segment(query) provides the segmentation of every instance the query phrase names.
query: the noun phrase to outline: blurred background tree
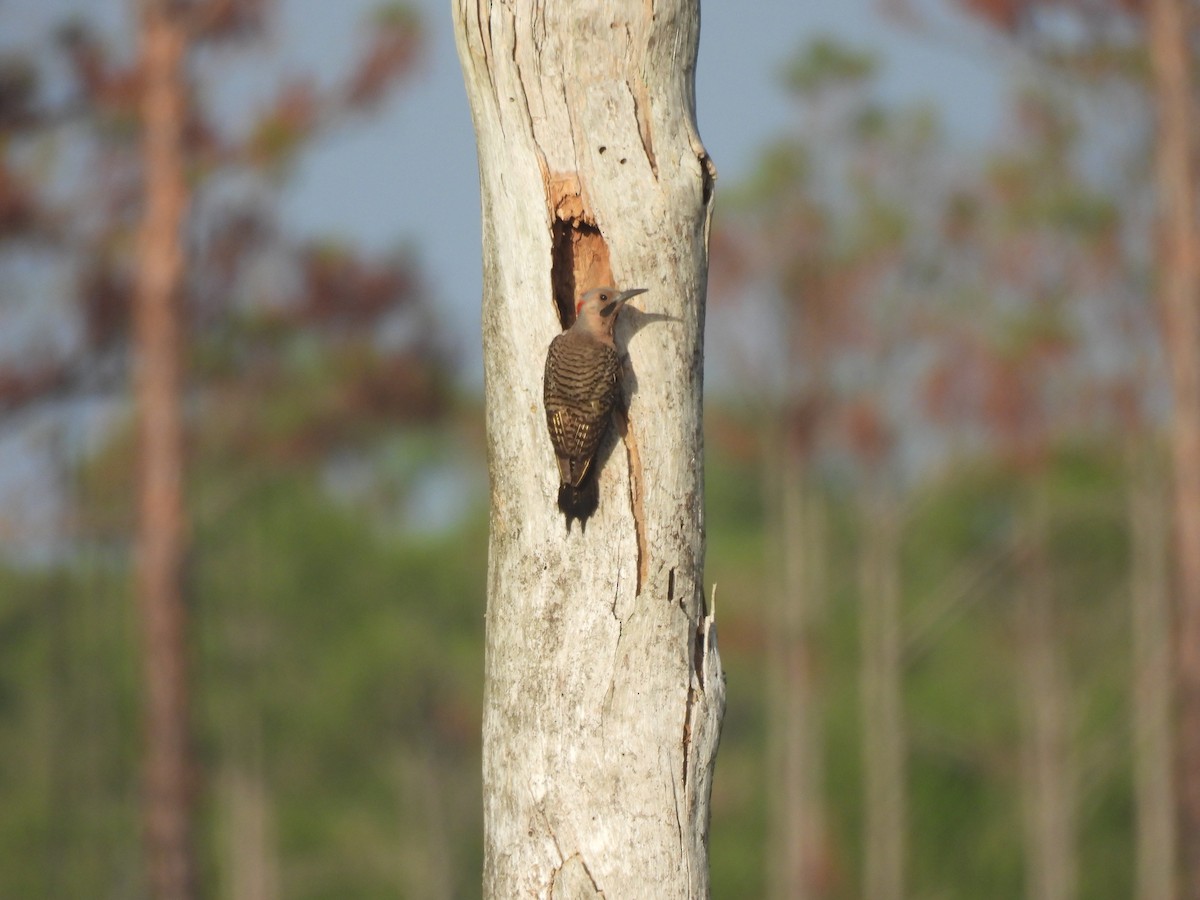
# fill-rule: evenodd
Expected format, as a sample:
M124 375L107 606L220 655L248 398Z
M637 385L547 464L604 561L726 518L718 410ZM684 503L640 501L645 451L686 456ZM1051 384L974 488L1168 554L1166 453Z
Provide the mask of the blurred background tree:
M418 60L421 21L406 7L381 8L367 26L360 60L326 91L296 79L283 84L275 101L241 129L229 129L207 107L224 73L203 55L260 53L271 21L262 3L188 3L174 12L191 45L180 147L190 204L182 251L187 261L180 293L185 342L183 396L189 456L187 523L166 523L191 538L190 565L161 572L159 586L182 596L194 626L181 646L163 646L151 684L186 655L194 657L200 764L174 776L196 779L201 801L202 884L223 884L239 896L292 896L281 862L297 851L316 871L306 879L319 886L321 858L276 825L277 747L259 738L265 698L245 689L261 669L276 671L269 649L245 638L259 629L274 636L283 622L304 618L298 606L271 607L271 589L220 563L223 552L246 552L282 492L284 522L304 529L304 493L316 498L307 515L322 547L334 546L339 526L347 540L313 580L311 598L352 630L355 654L335 667L339 677L361 682L351 695L375 713L338 701L336 713L383 721L387 782L438 810L442 829L406 822L425 849L394 869L450 895L460 874L452 846L471 858L476 841L469 827L453 845L436 778L446 760L432 732L398 709L385 681L409 664L419 716L447 715L431 694L458 690L432 671L423 676L420 651L374 658L369 649L383 624L353 615L354 608L395 590L406 570L422 567L420 547L392 557L390 577L371 558L380 531L422 530L427 473L455 479L471 462L452 448L473 435L431 429L453 405L452 347L435 323L416 262L405 252L372 259L337 241L295 243L278 225L278 192L302 143L332 129L352 128ZM49 896L128 895L139 885L136 764L137 684L129 591L138 461L126 422L135 272L134 233L142 207L139 91L152 72L139 68L131 47L107 44L82 15L52 27L43 53L6 61L6 272L37 286L18 300L68 336L58 353L22 346L5 366L5 423L18 433L54 432L59 471L73 495L32 569L13 556L5 615L16 616L18 645L40 659L39 643L53 633L53 678L21 699L5 731L45 777L13 779L9 827L39 851L0 893ZM322 815L311 839L324 846L353 823ZM401 634L409 641L426 613L445 614L444 606L420 610ZM212 543L235 523L244 532L224 551ZM79 752L82 709L98 722ZM61 309L46 309L46 281L66 299ZM356 729L334 725L328 737L335 745ZM149 539L165 537L162 519L147 523ZM467 712L455 727L474 738ZM179 896L156 879L156 896ZM266 547L254 555L255 565L269 565ZM162 221L150 224L150 240L162 236ZM451 573L470 585L470 566ZM231 710L220 697L245 695ZM77 438L83 416L93 434ZM365 574L376 583L350 586ZM182 701L178 686L166 707ZM469 615L457 623L475 632ZM468 698L479 691L467 676Z
M1188 343L1188 326L1161 327L1157 298L1172 259L1154 205L1159 122L1186 125L1191 113L1154 117L1156 76L1140 3L1103 5L891 3L853 43L818 35L797 12L791 56L733 60L770 71L778 88L747 100L738 122L708 120L723 99L701 78L700 125L723 173L714 228L708 335L707 530L729 704L712 800L715 897L1176 897L1170 605L1185 544L1171 533L1173 392L1162 336ZM279 5L211 0L188 9L185 270L180 294L183 445L187 462L182 598L190 620L198 872L203 897L472 897L480 890L479 744L486 483L475 354L432 268L440 251L297 228L292 193L316 147L357 175L351 139L388 113L440 154L446 123L390 104L417 91L441 54L458 92L445 10L386 6L365 16L352 59L335 69L283 60L297 33ZM133 604L136 464L130 375L136 229L143 207L134 6L114 1L1 12L0 76L0 731L0 897L142 897L139 803L141 672ZM917 36L920 54L956 53L987 60L1008 94L982 135L964 136L941 102L913 103L901 89L894 32ZM732 130L763 136L753 164L725 167L719 136ZM423 232L476 233L475 215L427 207ZM388 169L415 197L425 176L397 153ZM354 217L384 185L370 180L340 201ZM473 269L477 252L462 240L449 255ZM1181 849L1197 834L1184 814Z

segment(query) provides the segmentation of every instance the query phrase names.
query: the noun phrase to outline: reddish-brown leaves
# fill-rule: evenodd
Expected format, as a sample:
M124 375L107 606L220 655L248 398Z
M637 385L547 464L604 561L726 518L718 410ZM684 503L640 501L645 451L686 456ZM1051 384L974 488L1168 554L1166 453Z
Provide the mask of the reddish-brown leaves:
M386 10L378 16L368 49L349 81L345 99L354 106L363 106L377 103L396 80L410 72L418 57L422 39L421 21L408 7L400 6Z

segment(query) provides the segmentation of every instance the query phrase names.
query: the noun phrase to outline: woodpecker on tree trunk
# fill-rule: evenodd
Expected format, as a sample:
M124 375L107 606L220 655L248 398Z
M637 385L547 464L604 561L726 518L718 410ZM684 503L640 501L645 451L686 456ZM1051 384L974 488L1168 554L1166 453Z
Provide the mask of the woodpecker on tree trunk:
M557 460L560 479L558 506L565 515L568 532L574 519L579 519L582 528L598 506L598 486L593 464L620 393L621 359L613 341L613 329L618 315L626 302L647 289L618 290L612 287L601 287L586 292L576 301L576 320L570 328L553 339L548 349L544 377L544 403L549 433Z

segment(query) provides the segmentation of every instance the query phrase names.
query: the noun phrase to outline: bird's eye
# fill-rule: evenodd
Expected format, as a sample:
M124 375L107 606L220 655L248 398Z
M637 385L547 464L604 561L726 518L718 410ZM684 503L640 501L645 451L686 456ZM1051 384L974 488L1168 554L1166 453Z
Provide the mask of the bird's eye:
M607 294L605 293L601 293L599 298L601 302L605 302L609 299Z

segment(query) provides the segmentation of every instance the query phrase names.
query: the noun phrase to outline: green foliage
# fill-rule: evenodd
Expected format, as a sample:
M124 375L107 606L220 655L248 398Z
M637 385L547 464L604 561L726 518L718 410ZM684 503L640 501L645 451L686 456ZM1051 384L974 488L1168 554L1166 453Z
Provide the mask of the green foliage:
M262 482L234 508L196 535L207 560L200 572L201 680L212 692L206 723L213 743L237 751L242 728L259 733L259 759L228 760L248 768L261 767L277 804L282 865L317 873L312 881L290 883L287 896L379 897L388 874L367 863L373 852L427 840L424 808L405 804L405 765L426 766L445 794L440 801L459 818L451 830L452 873L466 894L480 863L473 808L477 799L477 763L482 671L482 553L473 565L456 550L460 540L483 545L478 527L445 541L395 543L381 537L356 513L334 507L303 477L286 477Z
M1015 113L1022 140L1019 151L1002 154L991 161L987 177L995 190L1007 225L1012 230L1041 228L1085 242L1110 236L1119 227L1119 209L1110 193L1094 187L1079 174L1076 162L1084 135L1080 124L1060 101L1035 91L1027 91L1017 98Z
M1074 337L1065 319L1059 297L1050 297L1047 302L1033 309L1004 318L995 324L994 348L999 356L1014 362L1033 359L1040 354L1053 353L1070 345Z
M387 538L352 510L335 505L304 473L286 473L260 478L228 502L231 485L214 477L193 487L199 509L215 511L196 522L189 604L193 614L197 720L209 814L205 834L214 834L228 814L216 789L225 773L250 773L260 780L276 823L268 852L277 853L286 897L421 896L422 861L404 868L380 863L407 845L449 854L443 863L459 897L473 893L481 864L478 813L478 738L481 707L484 536L478 521L443 539ZM0 867L0 896L128 897L139 880L137 805L137 658L131 589L125 569L86 559L70 569L31 576L0 569L0 750L9 764L0 769L0 853L23 864ZM431 837L429 800L414 785L436 783L444 831ZM211 882L230 866L224 842L209 840Z
M1043 491L1050 507L1048 540L1059 632L1079 728L1075 734L1080 759L1093 761L1082 799L1080 860L1087 897L1128 897L1132 869L1128 733L1128 609L1123 472L1117 460L1095 447L1069 446L1057 451L1040 485L1024 482L1019 472L986 461L946 474L913 497L904 530L902 565L907 643L904 698L909 740L908 762L910 891L913 896L1010 898L1022 892L1025 876L1020 774L1019 658L1014 639L1013 599L1019 586L1012 547L1024 531L1031 490ZM768 744L776 711L768 703L764 623L772 581L763 574L762 528L753 524L761 491L746 492L759 478L751 463L717 459L709 468L710 578L718 584L718 615L723 663L728 676L730 703L714 787L712 853L715 897L763 896L772 847L768 839ZM829 818L834 898L857 898L862 829L857 558L860 530L849 498L830 495L828 566L830 585L818 631L814 666L822 698L825 760L824 797Z
M419 29L422 24L421 14L418 8L408 2L387 2L378 6L373 12L371 18L374 24L381 27L399 27L413 29Z
M1111 234L1118 224L1118 211L1112 199L1077 187L1061 186L1057 190L1041 191L1034 211L1035 217L1050 226L1086 239L1100 237Z
M288 898L424 896L435 878L448 878L454 896L475 896L481 863L479 740L482 684L485 532L479 517L441 538L381 534L358 510L335 503L299 468L253 478L221 468L200 471L192 490L197 516L190 594L195 627L196 711L203 762L209 882L220 885L229 871L229 797L220 786L231 772L257 780L271 812L270 845ZM1016 582L1010 553L1027 505L1027 490L1011 470L982 462L923 487L905 524L902 565L908 637L905 700L909 731L910 865L913 895L1011 899L1023 885L1017 665L1011 614ZM128 897L138 882L136 642L128 572L96 553L39 575L0 569L0 794L0 896ZM1130 895L1130 805L1126 560L1121 464L1109 454L1084 445L1061 448L1039 488L1047 499L1055 600L1077 712L1080 758L1091 761L1081 815L1083 892L1100 900ZM765 618L773 582L764 566L764 497L755 458L722 453L718 445L707 468L708 578L717 585L717 613L730 699L714 787L711 854L715 897L764 896L769 858L769 738L775 713L769 703ZM814 663L823 695L826 795L836 899L857 897L861 826L859 668L856 562L860 540L855 503L834 493L827 497L830 587Z
M135 713L136 657L132 652L132 613L125 574L100 565L32 574L0 570L0 753L5 761L0 771L0 853L8 862L0 868L0 897L126 897L139 878L136 758L138 747Z
M854 223L854 233L851 239L854 254L874 254L898 247L910 233L910 217L905 209L865 187L859 200L860 208Z
M784 139L775 141L762 151L751 178L744 184L735 189L731 201L736 208L751 208L770 211L785 203L791 192L807 182L810 170L809 154L807 148L796 141Z
M782 73L782 78L786 89L800 96L809 97L832 87L854 85L869 80L874 74L878 65L872 53L851 48L830 37L822 37L802 47L787 64Z

